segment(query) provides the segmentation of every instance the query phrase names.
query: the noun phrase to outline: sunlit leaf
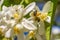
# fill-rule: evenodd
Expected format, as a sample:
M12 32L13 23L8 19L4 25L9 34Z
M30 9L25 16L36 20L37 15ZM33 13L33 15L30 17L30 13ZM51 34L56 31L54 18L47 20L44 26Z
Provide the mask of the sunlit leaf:
M32 2L35 2L37 0L25 0L25 3L28 4Z
M29 2L29 0L25 0L25 3L28 4Z

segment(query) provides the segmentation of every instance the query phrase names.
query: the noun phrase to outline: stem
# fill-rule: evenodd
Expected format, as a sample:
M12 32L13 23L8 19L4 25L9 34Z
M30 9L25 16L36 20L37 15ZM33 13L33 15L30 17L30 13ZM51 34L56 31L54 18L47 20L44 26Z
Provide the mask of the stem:
M46 30L46 40L51 40L51 35L52 25L54 24L54 20L56 8L57 4L57 0L51 0L52 4L51 5L51 23L50 24L46 23L48 24Z
M52 15L51 18L51 27L54 23L54 21L55 13L56 9L58 0L51 0L53 3Z
M55 13L58 1L59 0L51 0L53 3L53 7L52 11L51 22L50 33L50 39L48 40L51 40L51 35L52 25L54 25L54 21Z
M0 6L0 12L1 10L1 4Z
M21 6L23 4L24 0L22 0L20 4Z

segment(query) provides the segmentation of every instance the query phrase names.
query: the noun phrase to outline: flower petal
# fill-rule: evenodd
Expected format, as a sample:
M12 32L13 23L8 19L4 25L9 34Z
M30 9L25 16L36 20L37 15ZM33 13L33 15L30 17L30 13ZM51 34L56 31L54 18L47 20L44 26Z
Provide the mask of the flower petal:
M40 21L38 24L39 28L38 26L38 32L40 35L44 35L45 33L45 25L43 21ZM42 30L42 31L41 32L41 30Z
M47 19L45 21L49 23L51 22L51 17L49 16L47 16Z
M24 11L24 15L25 15L31 11L35 8L36 4L37 3L33 2L27 6Z
M43 13L48 13L48 12L51 8L51 3L53 2L49 1L44 5L44 6L42 10Z
M4 6L3 5L2 10L6 12L7 10L8 12L8 7Z
M34 23L34 19L35 18L31 17L27 19L32 23Z
M16 21L14 20L10 20L11 26L12 28L16 23Z
M17 39L20 40L24 40L24 36L23 31L19 34L17 34Z
M6 39L7 38L10 38L11 36L11 29L9 29L5 34Z
M18 24L17 23L16 28L21 29L23 28L22 24Z
M31 30L36 30L38 28L29 21L25 19L24 19L22 23L22 24L26 29Z
M2 30L0 31L4 32L7 27L8 26L1 25L0 28L2 28Z

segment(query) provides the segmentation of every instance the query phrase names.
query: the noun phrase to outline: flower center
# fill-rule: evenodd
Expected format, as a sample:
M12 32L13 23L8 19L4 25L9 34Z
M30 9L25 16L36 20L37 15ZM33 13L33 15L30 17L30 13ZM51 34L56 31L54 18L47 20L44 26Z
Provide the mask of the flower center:
M18 19L19 18L19 14L17 13L16 13L13 15L14 19Z
M28 34L30 38L33 37L35 33L32 31L30 31L29 34Z
M40 13L42 14L38 16L42 22L43 21L46 20L47 16L47 13Z
M14 32L15 34L19 34L20 33L20 29L15 26L14 28Z

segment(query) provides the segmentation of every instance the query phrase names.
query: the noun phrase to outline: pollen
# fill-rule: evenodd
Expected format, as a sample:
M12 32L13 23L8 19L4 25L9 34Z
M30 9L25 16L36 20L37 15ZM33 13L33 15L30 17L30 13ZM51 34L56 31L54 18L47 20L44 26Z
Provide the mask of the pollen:
M40 16L39 14L39 18L43 21L46 20L47 16L46 12L45 14L43 13L42 12Z
M33 37L35 33L32 31L29 32L29 37Z
M14 28L14 32L15 34L19 34L20 33L20 29L15 26Z
M12 16L16 19L20 17L19 16L18 13L16 13Z

